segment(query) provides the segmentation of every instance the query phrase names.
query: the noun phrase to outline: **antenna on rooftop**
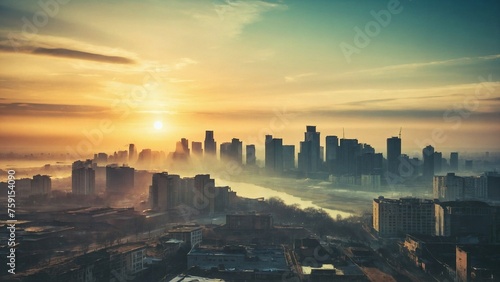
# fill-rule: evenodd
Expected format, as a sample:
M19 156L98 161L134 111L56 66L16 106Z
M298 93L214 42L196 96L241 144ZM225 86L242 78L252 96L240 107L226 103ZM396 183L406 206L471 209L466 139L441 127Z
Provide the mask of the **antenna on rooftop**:
M401 137L402 127L400 127L399 135L399 139L401 139Z
M343 127L343 139L345 139L345 132Z

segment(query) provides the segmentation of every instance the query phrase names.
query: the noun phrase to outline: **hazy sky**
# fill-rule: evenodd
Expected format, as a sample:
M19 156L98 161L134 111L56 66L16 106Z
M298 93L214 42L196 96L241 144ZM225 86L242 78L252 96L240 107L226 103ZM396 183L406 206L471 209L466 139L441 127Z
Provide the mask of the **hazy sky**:
M299 144L307 125L316 125L324 144L325 135L344 135L372 145L384 155L386 138L396 135L403 126L403 152L410 153L432 143L439 151L462 150L500 150L500 82L500 1L484 1L372 1L325 0L319 1L80 1L73 0L5 1L0 3L0 143L2 150L65 151L67 145L74 149L85 140L91 142L93 151L124 150L127 143L136 143L139 148L149 147L172 152L181 136L193 141L203 141L205 129L214 130L218 144L237 137L247 143L262 145L264 133L284 138L284 144ZM156 130L153 125L160 120L164 127Z

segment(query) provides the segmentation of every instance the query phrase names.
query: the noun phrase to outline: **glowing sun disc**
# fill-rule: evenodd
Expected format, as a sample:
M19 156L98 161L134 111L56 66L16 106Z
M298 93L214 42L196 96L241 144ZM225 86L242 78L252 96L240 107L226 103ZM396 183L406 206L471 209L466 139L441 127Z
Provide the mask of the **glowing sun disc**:
M163 128L163 123L160 121L155 121L153 126L155 126L153 127L157 130L159 130Z

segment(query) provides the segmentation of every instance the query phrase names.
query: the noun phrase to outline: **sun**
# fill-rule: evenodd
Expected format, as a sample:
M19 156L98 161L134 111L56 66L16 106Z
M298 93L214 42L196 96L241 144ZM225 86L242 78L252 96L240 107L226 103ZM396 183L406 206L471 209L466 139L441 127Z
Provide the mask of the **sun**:
M153 127L157 130L161 130L163 128L163 124L162 121L155 121L153 125Z

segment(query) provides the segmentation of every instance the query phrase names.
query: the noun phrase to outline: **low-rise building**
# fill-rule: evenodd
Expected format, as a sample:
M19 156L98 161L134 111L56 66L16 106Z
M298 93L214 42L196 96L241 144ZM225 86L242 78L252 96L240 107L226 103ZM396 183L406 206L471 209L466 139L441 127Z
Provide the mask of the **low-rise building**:
M435 202L435 235L440 236L462 236L473 235L477 236L483 241L495 241L495 207L493 207L484 202L476 201L451 201L449 202Z
M427 235L432 235L434 232L435 221L434 216L434 201L430 200L413 198L387 199L382 196L373 200L373 227L381 237L392 237L403 236L408 233L417 233Z
M222 270L230 270L243 272L247 271L270 272L283 273L289 269L285 255L284 249L280 247L272 247L254 248L238 245L240 246L225 246L221 248L214 247L194 248L188 253L188 268L196 266L202 269L208 270L215 268Z
M174 239L181 240L188 244L192 247L196 246L202 242L202 227L200 226L188 226L184 225L186 226L179 226L173 229L169 230L169 233L170 237Z
M110 255L110 269L112 276L117 277L116 281L123 281L118 278L123 277L129 277L134 275L144 270L145 269L146 247L145 243L129 243L108 248L107 251Z

